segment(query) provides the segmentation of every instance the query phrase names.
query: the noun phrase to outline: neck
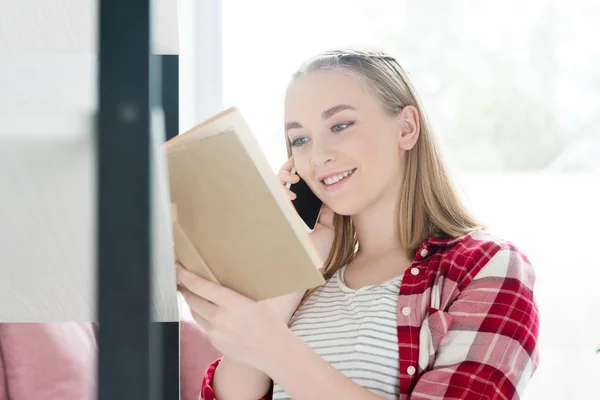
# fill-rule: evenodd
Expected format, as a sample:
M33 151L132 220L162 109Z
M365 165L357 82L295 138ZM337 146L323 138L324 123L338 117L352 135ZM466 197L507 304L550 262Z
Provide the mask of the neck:
M358 237L359 245L359 254L367 257L387 253L391 251L403 251L398 235L397 228L397 192L392 195L381 199L370 207L359 214L352 216L353 223Z

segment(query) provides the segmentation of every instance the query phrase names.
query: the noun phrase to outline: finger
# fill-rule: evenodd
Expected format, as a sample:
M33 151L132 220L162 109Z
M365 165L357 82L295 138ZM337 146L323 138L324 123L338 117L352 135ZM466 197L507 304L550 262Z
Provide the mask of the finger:
M193 317L197 324L200 328L205 334L209 334L208 333L210 326L209 322L204 318L203 317L192 310L191 311L192 317Z
M292 190L288 188L286 183L280 180L280 183L282 183L282 186L281 186L286 197L291 200L294 200L297 196Z
M195 274L180 266L177 266L176 273L179 284L183 286L191 292L219 306L227 302L240 295L233 291L224 287L207 280Z
M295 200L297 197L296 193L292 192L291 190L286 188L288 197L291 200Z
M286 171L283 171L279 172L278 177L281 183L285 185L285 184L290 183L296 183L300 180L300 176L294 173L294 174L290 172Z
M294 158L292 155L282 166L280 169L280 172L283 171L291 172L294 166Z
M297 195L285 186L282 186L284 193L290 200L292 200L296 199Z
M178 268L185 268L181 262L177 260L175 262L176 272Z
M189 290L184 287L179 290L189 307L192 312L195 313L203 318L207 321L210 321L217 309L217 306L209 301L201 297L196 295Z

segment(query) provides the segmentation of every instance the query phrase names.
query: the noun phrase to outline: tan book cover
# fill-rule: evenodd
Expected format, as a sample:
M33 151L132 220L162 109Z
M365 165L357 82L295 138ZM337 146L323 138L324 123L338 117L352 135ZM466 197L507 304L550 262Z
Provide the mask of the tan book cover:
M260 300L314 287L325 283L319 270L320 261L301 220L285 193L239 110L235 108L229 108L166 143L172 213L175 256L186 268L200 276L222 285L255 300Z

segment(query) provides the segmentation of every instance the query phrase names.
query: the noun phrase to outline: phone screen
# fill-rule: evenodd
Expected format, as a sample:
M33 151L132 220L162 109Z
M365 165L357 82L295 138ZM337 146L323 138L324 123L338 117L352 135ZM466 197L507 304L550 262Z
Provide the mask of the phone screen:
M298 183L289 185L289 189L296 194L296 198L292 202L299 215L309 230L313 231L318 221L322 205L321 200L314 194L310 188L301 177ZM291 173L295 173L294 169Z

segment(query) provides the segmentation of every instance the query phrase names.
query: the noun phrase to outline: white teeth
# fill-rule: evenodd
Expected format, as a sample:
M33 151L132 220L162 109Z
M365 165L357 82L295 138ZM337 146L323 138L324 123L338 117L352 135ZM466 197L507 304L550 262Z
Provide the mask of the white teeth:
M328 185L334 184L335 183L339 181L349 175L354 171L352 170L348 170L350 171L346 171L335 176L329 177L325 179L324 178L324 183Z

